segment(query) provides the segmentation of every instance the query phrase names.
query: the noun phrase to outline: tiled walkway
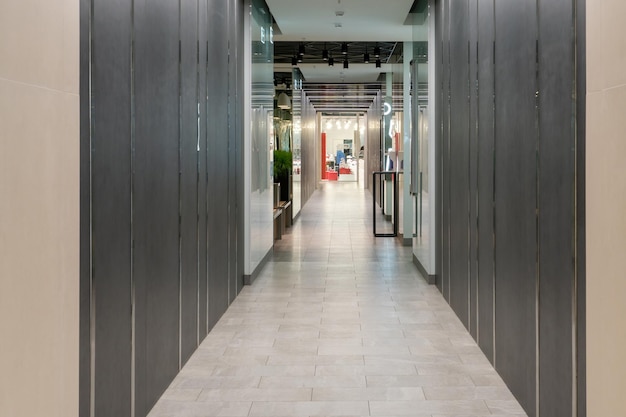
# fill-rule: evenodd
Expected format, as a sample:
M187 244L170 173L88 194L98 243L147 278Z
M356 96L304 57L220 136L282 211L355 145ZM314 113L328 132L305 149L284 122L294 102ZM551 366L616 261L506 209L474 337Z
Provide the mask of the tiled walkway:
M427 285L411 262L411 248L403 247L393 238L374 238L371 234L371 195L349 183L324 185L305 206L296 224L275 246L274 257L253 285L244 289L175 380L151 413L150 417L262 416L478 416L526 416L434 286Z

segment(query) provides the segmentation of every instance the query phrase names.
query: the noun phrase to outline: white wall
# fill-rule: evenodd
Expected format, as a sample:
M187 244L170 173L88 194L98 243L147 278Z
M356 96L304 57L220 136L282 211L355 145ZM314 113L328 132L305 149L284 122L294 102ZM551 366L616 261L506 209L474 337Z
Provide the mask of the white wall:
M624 115L626 104L626 29L623 20L626 15L626 3L619 0L597 0L587 2L587 93L586 178L587 318L587 416L626 416L626 356L626 236L626 119Z
M79 298L79 0L10 0L0 2L0 416L23 417L41 416L56 417L72 417L78 415Z

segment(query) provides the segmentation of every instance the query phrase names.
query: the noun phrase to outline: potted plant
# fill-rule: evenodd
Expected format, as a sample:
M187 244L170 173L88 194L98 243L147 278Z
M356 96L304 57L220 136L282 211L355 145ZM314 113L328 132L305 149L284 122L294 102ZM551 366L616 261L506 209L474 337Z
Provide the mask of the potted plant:
M280 199L282 201L291 201L290 178L292 171L292 154L290 151L280 150L274 150L274 182L280 183L281 194Z

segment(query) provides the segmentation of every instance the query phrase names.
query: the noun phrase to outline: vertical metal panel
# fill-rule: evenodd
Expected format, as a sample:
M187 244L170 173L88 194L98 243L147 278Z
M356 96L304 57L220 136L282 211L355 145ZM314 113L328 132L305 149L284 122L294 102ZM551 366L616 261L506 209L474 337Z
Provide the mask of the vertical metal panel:
M137 346L136 409L137 415L145 415L167 387L178 371L179 353L179 79L179 3L165 0L135 0L135 101L137 110L135 116L135 158L133 227L135 239L134 276L136 284L136 340Z
M442 73L442 107L442 134L441 147L442 155L441 159L442 169L441 181L442 209L442 238L441 273L442 279L441 286L441 290L445 299L450 303L450 50L450 21L449 17L450 9L450 0L442 0L441 18L443 30L442 35L441 51Z
M365 147L365 151L367 155L367 172L365 176L368 179L372 172L381 170L381 144L380 146L381 136L380 121L382 117L382 102L380 93L379 93L368 110L368 118L367 143ZM307 119L309 106L307 100L303 98L302 107L302 124L304 125ZM305 148L308 136L305 136L306 133L303 129L303 155L306 159L306 153L308 149L313 150L313 147ZM369 188L371 193L374 185L370 181ZM319 139L314 138L316 145ZM314 163L313 161L310 169L313 169Z
M207 189L208 185L207 164L208 155L207 150L207 67L208 34L207 19L207 0L199 0L198 17L199 24L198 51L198 79L199 145L198 176L198 231L199 235L198 244L198 337L201 342L208 332L207 318L208 314L208 246L208 210L207 206L208 198Z
M301 203L303 207L315 190L318 183L321 170L316 168L317 164L317 155L321 152L319 144L318 134L315 129L305 127L316 123L316 112L307 96L301 90L297 92L298 97L295 103L300 106L301 116L301 125L304 126L301 133L302 172L301 185ZM375 111L381 104L379 97L374 100L368 112L372 118L367 118L377 127L373 129L368 123L368 141L375 135L377 141L371 141L372 145L366 144L366 150L368 157L369 170L380 165L379 161L380 155L378 122L373 118L382 117L380 111Z
M435 56L430 59L435 59L435 69L434 82L436 82L435 93L437 97L434 110L435 114L435 139L436 153L435 157L436 163L436 191L437 201L433 206L436 210L436 232L439 238L435 240L437 243L435 267L436 281L436 285L439 291L443 293L443 273L442 269L443 257L443 212L444 208L443 199L443 179L444 174L443 169L443 136L444 106L443 85L444 79L443 70L444 70L442 49L443 45L443 1L435 1L435 8L434 22L435 26Z
M449 167L450 195L450 305L465 326L469 326L469 306L468 302L469 286L469 178L468 180L470 151L469 140L469 68L468 45L469 34L468 15L468 1L456 1L450 9L450 129Z
M537 138L535 93L537 89L536 82L536 49L537 19L535 1L496 1L495 7L496 43L495 47L496 109L495 189L496 217L495 228L496 238L496 368L530 417L536 416L536 375L537 235L536 200Z
M478 287L478 232L477 228L478 206L477 202L478 198L478 134L477 130L478 114L478 96L477 85L478 69L477 65L478 19L477 9L479 0L469 0L468 14L469 22L468 52L469 63L468 76L469 98L469 122L468 126L469 148L469 170L468 174L469 202L469 317L469 332L477 341L478 335L478 299L477 295Z
M238 270L238 259L237 254L239 241L237 232L239 216L239 208L243 209L243 205L238 204L239 179L243 165L238 161L239 151L242 147L242 131L238 127L243 119L242 107L243 103L243 91L240 87L241 78L238 69L243 65L242 56L243 48L239 48L243 38L238 32L243 22L243 3L239 0L229 0L229 13L228 18L229 26L229 56L230 54L228 77L229 96L228 163L228 259L229 303L233 302L243 285L243 270Z
M576 298L577 303L575 312L577 335L576 341L577 347L577 417L586 417L586 285L586 254L585 250L586 234L586 216L585 212L586 190L586 175L585 171L586 145L586 66L586 0L576 0L575 4L576 10L575 16L576 22L576 29L574 33L576 40L576 186Z
M209 64L207 75L208 93L207 115L208 151L207 171L208 175L208 222L209 238L208 242L209 300L209 329L213 326L228 306L228 280L229 234L228 221L229 217L228 170L229 151L228 112L228 69L228 10L220 0L208 0Z
M180 239L181 304L181 363L185 363L197 347L198 271L198 221L197 217L198 207L198 112L197 108L198 76L198 52L197 48L198 34L198 1L181 1L181 40L181 60L180 64L181 87L180 98L181 102L180 115L181 150L180 179L180 209L181 221Z
M574 352L572 322L575 264L573 260L575 256L575 147L574 116L575 55L572 33L574 18L573 2L568 0L539 1L539 118L540 122L538 198L539 202L539 273L540 277L539 334L540 399L539 404L540 416L556 415L571 416L573 411L573 356Z
M494 0L479 0L478 5L478 121L478 153L477 157L478 183L477 187L478 199L478 317L479 324L478 345L493 364L494 356L493 342L494 319L493 309L494 303L494 210L493 206L494 188L494 60L493 52L494 36Z
M91 2L87 0L80 0L80 134L80 257L79 282L80 286L79 339L79 416L89 416L91 405L91 392L93 388L91 382L91 313L91 127L90 100L91 96L90 83L90 69L91 57L90 53L91 11Z
M237 0L237 16L235 22L236 29L237 61L236 75L237 77L237 108L238 116L235 122L234 128L236 136L235 152L236 156L234 163L234 168L236 172L236 198L237 216L230 220L236 223L236 236L237 242L235 255L237 260L236 263L237 270L238 292L242 290L245 265L244 253L245 237L245 213L244 209L246 196L245 190L244 159L245 140L244 136L245 104L245 83L244 70L245 66L244 59L244 43L246 38L244 35L244 27L245 17L248 10L246 6L247 2L243 0Z
M98 45L93 49L92 66L92 119L93 123L92 140L92 253L93 261L92 272L95 315L95 361L95 400L94 407L96 416L129 416L131 411L131 238L130 230L131 202L130 178L131 172L131 109L130 76L131 2L127 0L93 3L93 42ZM111 21L116 22L116 31L110 30Z

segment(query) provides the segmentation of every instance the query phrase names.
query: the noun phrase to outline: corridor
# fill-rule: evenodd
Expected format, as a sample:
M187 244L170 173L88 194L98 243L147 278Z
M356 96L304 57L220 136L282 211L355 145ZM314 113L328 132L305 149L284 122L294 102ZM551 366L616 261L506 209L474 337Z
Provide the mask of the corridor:
M244 289L187 363L149 415L155 417L258 416L464 416L526 416L523 411L435 287L427 285L413 265L411 247L403 247L394 238L374 238L372 234L371 195L353 183L324 183L306 204L294 225L275 245L273 257L253 284Z

